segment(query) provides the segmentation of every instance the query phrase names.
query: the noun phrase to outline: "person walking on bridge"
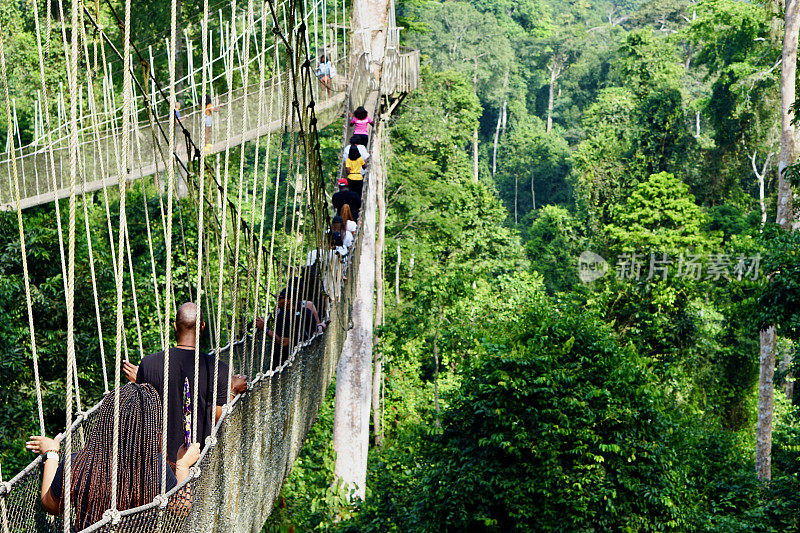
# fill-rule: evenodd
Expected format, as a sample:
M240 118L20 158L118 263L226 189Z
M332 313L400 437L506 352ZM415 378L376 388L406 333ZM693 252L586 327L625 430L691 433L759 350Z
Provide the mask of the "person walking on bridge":
M221 105L213 106L211 96L207 94L205 98L204 111L205 143L205 149L206 153L210 153L211 149L211 145L213 120L213 112L219 111Z
M348 189L357 194L360 199L363 186L364 177L363 176L362 169L366 163L355 146L352 144L347 158L345 161L345 170L347 174Z
M363 106L359 106L354 112L350 122L354 127L354 133L350 143L367 146L369 138L369 128L373 121L366 110Z
M340 178L338 181L339 190L331 196L331 202L335 209L337 216L341 216L341 212L344 205L349 205L352 217L357 221L359 212L361 207L361 199L360 195L350 190L348 180L345 178Z
M187 443L186 422L194 418L184 413L184 408L194 409L195 402L186 397L186 381L191 395L195 378L195 335L196 321L200 320L200 330L202 334L205 326L194 303L188 302L180 306L175 317L176 346L168 349L169 363L168 390L164 391L165 352L161 351L144 357L139 367L126 361L123 367L124 374L131 382L151 384L168 405L167 422L167 459L172 465L176 462L179 449ZM198 366L198 390L195 441L203 445L210 434L213 426L221 415L222 407L229 398L227 394L229 368L226 363L219 361L216 398L213 397L215 359L209 354L200 352ZM246 378L235 374L231 380L231 398L247 389Z

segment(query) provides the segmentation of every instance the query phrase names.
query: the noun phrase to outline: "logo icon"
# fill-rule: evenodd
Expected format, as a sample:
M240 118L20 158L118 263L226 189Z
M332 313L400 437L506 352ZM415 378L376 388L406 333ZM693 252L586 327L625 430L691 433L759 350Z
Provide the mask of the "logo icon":
M598 254L587 250L581 253L578 259L578 275L582 282L586 283L590 283L604 276L608 270L608 264L606 260Z

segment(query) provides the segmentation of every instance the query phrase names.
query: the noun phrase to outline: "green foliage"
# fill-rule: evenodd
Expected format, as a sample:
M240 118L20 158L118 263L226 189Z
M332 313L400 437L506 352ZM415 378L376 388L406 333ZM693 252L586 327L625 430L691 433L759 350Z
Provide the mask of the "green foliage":
M586 241L577 223L572 216L566 209L555 206L546 206L537 212L532 224L526 235L527 239L526 250L534 270L542 275L548 290L553 292L571 289L578 282L576 258L579 256Z
M800 337L800 231L785 231L776 226L770 226L766 232L765 245L766 254L763 267L767 275L759 301L759 324L763 326L774 324L779 326L782 334L796 339Z
M401 481L399 492L382 483L380 501L394 501L395 523L415 531L468 530L506 531L559 530L588 527L601 529L658 530L680 528L682 498L680 478L674 467L677 457L669 446L673 425L645 363L632 349L620 346L598 319L570 311L554 312L551 302L538 300L525 313L520 334L510 345L493 349L469 368L443 419L442 432L425 437L420 450L421 464L405 474L417 480L411 490L427 496L410 508L401 495L407 481ZM376 513L385 513L389 507L371 508L368 502L358 521L387 526ZM395 467L392 472L402 480L408 479Z
M677 58L677 51L671 43L658 40L651 31L642 30L629 33L619 50L620 60L616 63L617 75L622 85L630 88L637 97L644 98L656 90L668 89L678 87L682 70Z
M498 152L498 162L499 172L497 178L498 194L505 199L508 212L518 220L522 219L537 207L553 204L570 204L570 192L566 179L571 169L571 156L569 148L565 140L555 132L547 133L539 122L528 124L519 124L514 126L502 140Z
M605 228L614 248L625 251L650 250L677 252L683 252L693 249L702 250L707 249L719 243L720 239L713 235L704 234L703 229L707 222L707 215L695 204L687 186L670 174L662 173L651 175L647 181L638 185L626 202L614 214L614 222Z
M497 19L489 12L480 12L468 2L461 1L445 3L430 1L423 6L419 18L425 22L427 32L415 34L411 42L430 58L432 65L438 70L453 69L465 74L473 82L475 91L479 90L488 100L496 102L502 99L502 95L496 95L497 87L502 87L501 79L506 71L512 68L513 51L510 43Z

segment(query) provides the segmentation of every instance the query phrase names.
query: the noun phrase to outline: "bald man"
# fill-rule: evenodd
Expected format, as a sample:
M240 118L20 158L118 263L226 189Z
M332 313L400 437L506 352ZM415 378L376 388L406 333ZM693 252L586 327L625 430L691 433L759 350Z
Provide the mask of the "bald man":
M185 417L184 407L194 408L194 402L190 397L194 390L195 368L194 358L195 352L195 331L198 318L197 307L193 302L187 302L180 306L175 318L176 346L169 349L169 365L168 390L166 396L163 391L164 379L164 351L146 356L138 367L126 361L123 369L127 378L138 383L148 383L156 389L162 399L168 402L167 427L167 460L174 464L177 458L179 449L187 442L187 420L192 421L191 412ZM226 403L228 382L228 365L220 360L219 364L216 401L212 401L213 395L214 357L200 351L199 360L196 441L203 446L213 427L211 420L212 412L216 423L221 415L221 407ZM235 374L231 381L231 397L244 391L247 387L246 378ZM189 385L189 400L187 401L185 387L187 380ZM200 321L201 334L205 327L205 323Z

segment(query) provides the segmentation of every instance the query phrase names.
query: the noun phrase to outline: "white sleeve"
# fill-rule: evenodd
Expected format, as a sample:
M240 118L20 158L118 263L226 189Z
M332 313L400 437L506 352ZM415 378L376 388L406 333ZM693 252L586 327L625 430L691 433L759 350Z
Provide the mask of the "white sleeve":
M357 145L358 147L359 152L361 156L364 160L366 162L369 158L370 156L368 150L362 145Z

